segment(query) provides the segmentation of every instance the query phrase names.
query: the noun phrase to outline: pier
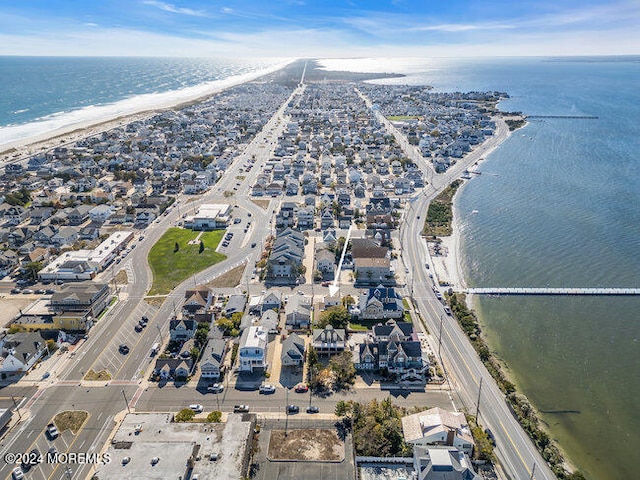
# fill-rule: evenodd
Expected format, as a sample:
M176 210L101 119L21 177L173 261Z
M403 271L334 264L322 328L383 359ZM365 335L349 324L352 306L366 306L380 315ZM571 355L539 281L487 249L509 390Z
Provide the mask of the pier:
M525 118L528 119L591 119L595 120L600 118L598 116L580 115L526 115Z
M492 287L488 288L469 288L464 290L467 294L486 295L545 295L568 296L629 296L640 295L640 288L568 288L562 287L558 288L548 287Z

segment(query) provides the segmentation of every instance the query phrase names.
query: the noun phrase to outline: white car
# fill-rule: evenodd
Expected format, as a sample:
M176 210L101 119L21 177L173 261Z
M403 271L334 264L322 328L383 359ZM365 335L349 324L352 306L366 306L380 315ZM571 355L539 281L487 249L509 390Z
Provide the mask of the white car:
M274 393L276 389L275 386L267 384L262 384L259 389L259 393L264 394L269 394Z
M208 386L207 389L210 392L219 393L223 392L224 388L225 387L221 384L219 383L215 383L213 384Z
M200 404L193 404L189 406L190 409L197 413L201 413L203 410L203 406Z

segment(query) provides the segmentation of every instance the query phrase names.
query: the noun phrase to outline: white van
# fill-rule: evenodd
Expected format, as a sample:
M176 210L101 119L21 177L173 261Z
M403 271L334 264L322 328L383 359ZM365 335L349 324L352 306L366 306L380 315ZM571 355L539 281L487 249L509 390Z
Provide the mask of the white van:
M154 343L152 347L150 352L150 356L154 356L159 353L160 345L159 343Z

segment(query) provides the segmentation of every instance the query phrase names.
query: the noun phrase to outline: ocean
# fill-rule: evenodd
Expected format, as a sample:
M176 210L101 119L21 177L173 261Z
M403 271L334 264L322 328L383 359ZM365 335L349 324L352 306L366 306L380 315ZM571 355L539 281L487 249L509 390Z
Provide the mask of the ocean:
M153 108L159 108L190 100L229 85L254 78L277 69L289 61L281 58L250 59L137 58L91 57L20 57L0 56L0 145L46 133L58 128L90 121L96 122Z
M468 286L640 287L640 90L636 87L640 72L640 57L617 58L412 59L364 59L343 65L343 61L326 61L328 68L407 73L407 78L379 80L375 83L429 84L442 91L497 90L509 92L511 98L500 103L500 109L535 115L598 115L598 120L574 119L530 120L479 165L483 174L469 181L456 198L456 213L460 223L463 267ZM637 478L635 457L640 449L640 367L640 297L504 297L473 299L492 349L505 361L519 388L542 413L542 419L568 456L589 480Z

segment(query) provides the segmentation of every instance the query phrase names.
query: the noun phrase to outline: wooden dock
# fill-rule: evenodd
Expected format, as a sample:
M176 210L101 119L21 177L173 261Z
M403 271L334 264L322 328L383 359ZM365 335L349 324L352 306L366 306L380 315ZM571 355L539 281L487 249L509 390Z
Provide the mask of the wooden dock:
M548 287L491 287L487 288L469 288L464 291L469 294L484 295L544 295L567 296L629 296L640 295L640 288L579 288L566 288L562 287L558 288Z

